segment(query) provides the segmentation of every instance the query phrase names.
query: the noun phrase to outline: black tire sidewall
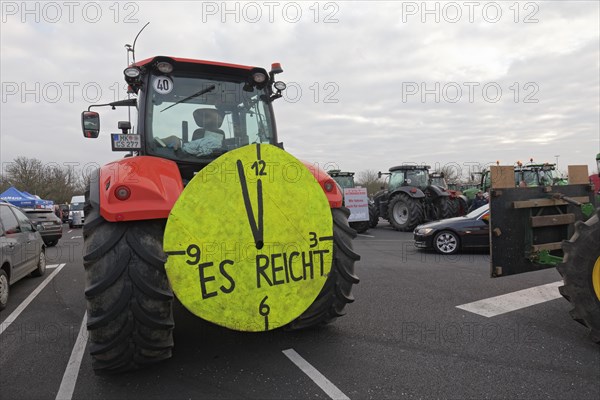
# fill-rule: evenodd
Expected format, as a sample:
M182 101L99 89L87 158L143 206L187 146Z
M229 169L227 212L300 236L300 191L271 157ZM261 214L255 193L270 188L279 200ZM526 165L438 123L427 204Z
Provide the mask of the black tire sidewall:
M3 310L7 306L10 296L10 289L8 277L7 273L2 269L1 271L0 269L0 275L4 278L6 285L5 284L6 296L6 302L4 303L3 304L0 300L0 310Z

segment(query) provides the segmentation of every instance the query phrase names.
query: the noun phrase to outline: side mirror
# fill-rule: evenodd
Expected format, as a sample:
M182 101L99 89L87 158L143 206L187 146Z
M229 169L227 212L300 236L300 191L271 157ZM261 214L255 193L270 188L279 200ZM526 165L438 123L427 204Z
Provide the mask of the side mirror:
M378 178L381 178L382 176L382 174L380 170L378 173Z
M89 138L97 138L99 134L100 128L100 120L98 112L88 111L83 111L82 114L82 128L84 137Z

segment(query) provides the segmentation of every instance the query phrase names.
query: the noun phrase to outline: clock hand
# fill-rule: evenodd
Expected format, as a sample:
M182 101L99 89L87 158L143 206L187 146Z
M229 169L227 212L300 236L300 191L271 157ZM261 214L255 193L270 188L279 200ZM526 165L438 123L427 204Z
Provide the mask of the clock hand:
M260 179L257 180L257 196L258 218L258 224L255 218L251 201L250 201L247 183L243 167L243 164L241 160L237 160L237 168L240 181L243 198L246 211L257 249L261 249L264 245L263 238L263 207L262 184Z

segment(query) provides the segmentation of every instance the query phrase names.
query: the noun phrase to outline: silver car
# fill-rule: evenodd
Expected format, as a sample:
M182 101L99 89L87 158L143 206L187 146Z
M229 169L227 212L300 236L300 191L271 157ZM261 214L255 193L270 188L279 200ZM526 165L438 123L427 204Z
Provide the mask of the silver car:
M42 237L27 216L18 208L6 202L0 202L0 310L4 309L8 303L9 293L9 286L28 275L41 276L46 272L45 246Z

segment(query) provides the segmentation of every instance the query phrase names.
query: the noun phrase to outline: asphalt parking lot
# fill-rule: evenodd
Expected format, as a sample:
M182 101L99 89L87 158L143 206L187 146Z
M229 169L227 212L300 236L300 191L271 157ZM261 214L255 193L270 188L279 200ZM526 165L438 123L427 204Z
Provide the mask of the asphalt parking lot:
M0 315L0 385L3 399L65 398L82 399L229 399L233 398L280 399L314 398L387 399L409 398L498 399L600 399L600 348L587 339L585 329L569 318L569 302L552 294L560 278L556 271L549 270L498 279L489 278L489 256L484 252L444 256L414 249L411 233L396 232L383 222L354 241L355 250L363 257L355 269L362 281L354 289L355 302L346 308L348 314L327 327L300 332L241 333L227 330L199 320L177 304L175 311L175 346L173 358L151 368L118 376L95 376L85 346L85 330L80 331L85 312L81 229L65 229L63 239L47 253L49 268L44 277L24 279L13 286L9 305ZM515 292L517 297L543 297L535 305L486 316L458 307L499 296L508 303Z

